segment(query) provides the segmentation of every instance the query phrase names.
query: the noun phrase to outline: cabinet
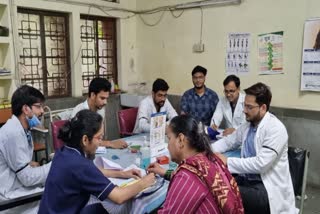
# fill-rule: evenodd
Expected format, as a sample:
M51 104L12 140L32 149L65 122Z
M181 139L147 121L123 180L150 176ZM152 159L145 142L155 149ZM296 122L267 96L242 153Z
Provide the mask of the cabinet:
M7 36L0 36L0 69L4 69L8 71L11 71L11 74L7 75L2 75L0 71L0 104L3 99L7 99L11 97L14 83L14 64L13 41L10 17L10 2L8 2L12 0L0 0L0 26L8 27L9 31L9 35Z

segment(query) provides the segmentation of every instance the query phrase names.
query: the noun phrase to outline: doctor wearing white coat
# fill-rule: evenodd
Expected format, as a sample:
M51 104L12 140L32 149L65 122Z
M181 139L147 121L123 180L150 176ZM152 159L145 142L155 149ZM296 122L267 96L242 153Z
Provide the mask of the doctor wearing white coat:
M244 105L244 112L246 116L246 120L249 122L242 125L232 134L218 141L212 145L212 151L221 153L238 147L242 143L241 158L228 158L220 154L217 154L227 166L231 173L238 174L236 178L242 198L245 211L246 214L251 213L291 214L298 213L295 207L294 191L290 174L287 151L288 147L288 135L285 126L275 116L268 112L272 96L268 87L262 83L258 83L245 90L246 94Z
M229 75L223 82L224 88L224 92L225 96L220 98L215 111L211 120L210 126L215 129L218 129L221 124L222 120L225 119L226 125L225 129L222 136L226 136L234 132L238 127L246 122L245 115L243 112L243 106L245 95L240 92L240 80L237 76L233 75Z
M41 166L36 162L32 162L33 150L33 144L30 130L31 128L40 124L38 119L43 113L43 103L45 99L42 93L38 89L25 85L17 89L12 96L12 116L0 130L0 179L1 183L0 188L0 201L6 200L42 191L52 162ZM7 210L0 213L37 213L39 202L34 202Z

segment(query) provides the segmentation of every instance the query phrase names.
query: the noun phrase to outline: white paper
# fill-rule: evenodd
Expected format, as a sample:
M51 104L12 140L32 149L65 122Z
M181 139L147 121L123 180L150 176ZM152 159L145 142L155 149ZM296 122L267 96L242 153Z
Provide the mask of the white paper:
M97 157L96 157L94 161L96 166L104 169L119 170L123 170L123 169L120 165L105 158L100 156L99 156Z
M100 146L99 146L96 151L96 154L105 154L107 151L106 147Z
M229 74L241 74L248 73L249 71L249 64L250 48L251 38L250 33L229 33L228 37L227 42L226 64L226 73Z
M125 179L121 178L107 178L114 184L120 186L122 186L131 182L135 180L134 178ZM133 165L133 164L128 167L122 170L125 171L132 169L136 169L140 170L141 174L141 176L145 176L146 174L145 170L140 168L135 165Z
M151 148L164 147L161 145L165 145L165 138L166 118L166 112L160 112L151 115L151 122L150 127L151 125L150 132L150 143L151 153L151 157L157 156L160 153L157 153L158 149L153 149Z

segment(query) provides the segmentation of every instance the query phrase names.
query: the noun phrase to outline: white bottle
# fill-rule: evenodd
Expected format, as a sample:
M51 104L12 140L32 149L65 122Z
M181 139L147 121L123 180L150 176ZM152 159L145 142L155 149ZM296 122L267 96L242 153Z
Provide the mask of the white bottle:
M112 77L109 81L110 81L111 85L111 93L114 93L115 89L115 85Z

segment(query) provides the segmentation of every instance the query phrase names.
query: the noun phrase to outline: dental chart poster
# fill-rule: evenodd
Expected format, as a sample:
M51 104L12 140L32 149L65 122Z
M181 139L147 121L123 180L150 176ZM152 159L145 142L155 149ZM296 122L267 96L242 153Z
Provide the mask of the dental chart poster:
M249 62L250 48L251 38L250 33L229 33L227 41L226 66L226 73L229 74L241 74L248 73L249 71Z

